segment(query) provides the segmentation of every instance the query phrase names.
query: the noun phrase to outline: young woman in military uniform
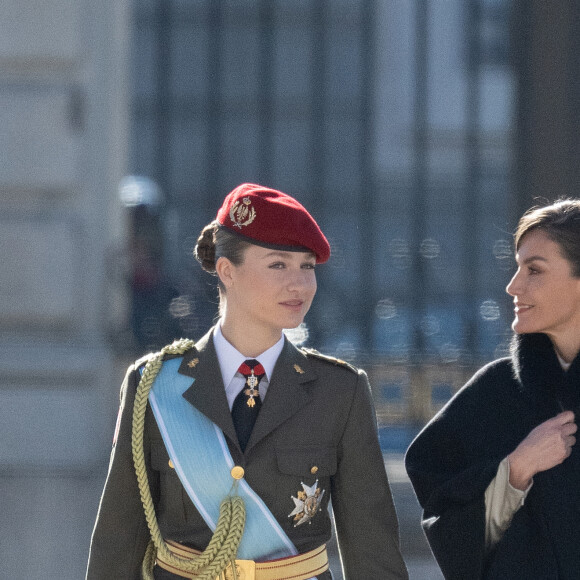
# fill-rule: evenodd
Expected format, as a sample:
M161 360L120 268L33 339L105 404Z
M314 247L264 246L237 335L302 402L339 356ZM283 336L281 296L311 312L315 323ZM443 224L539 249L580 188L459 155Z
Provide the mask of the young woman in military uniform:
M204 269L217 275L220 298L220 319L199 342L180 340L159 353L142 358L129 368L121 392L121 407L110 467L93 534L87 580L208 578L254 578L258 580L330 578L325 545L332 535L328 504L332 501L344 574L347 579L403 579L408 577L399 549L398 525L378 440L370 389L365 373L345 363L310 350L297 348L283 336L283 329L296 327L303 321L316 291L315 265L328 260L331 248L313 218L296 200L280 192L252 184L242 184L227 196L215 219L201 233L195 254Z

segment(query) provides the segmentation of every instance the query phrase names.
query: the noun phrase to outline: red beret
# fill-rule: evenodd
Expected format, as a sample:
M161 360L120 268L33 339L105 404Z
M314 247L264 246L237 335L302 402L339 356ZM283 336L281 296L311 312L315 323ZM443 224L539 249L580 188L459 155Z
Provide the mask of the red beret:
M314 219L297 200L279 191L254 184L245 183L238 186L226 197L222 206L218 211L216 219L222 226L258 245L292 251L312 251L316 256L316 263L325 263L330 256L330 245Z

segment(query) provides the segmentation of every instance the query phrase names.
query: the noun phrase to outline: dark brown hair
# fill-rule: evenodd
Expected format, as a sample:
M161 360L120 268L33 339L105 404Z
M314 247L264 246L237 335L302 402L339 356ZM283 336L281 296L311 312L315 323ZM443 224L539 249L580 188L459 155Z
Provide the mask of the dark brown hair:
M251 245L249 242L220 226L217 221L213 221L203 229L198 238L194 253L196 258L204 270L216 276L216 262L220 257L224 257L228 259L235 265L239 265L243 263L245 250ZM221 291L225 290L218 281Z
M524 214L519 222L514 235L515 246L518 251L525 235L533 231L540 230L546 233L547 237L559 245L564 258L570 262L573 276L580 277L580 199L561 199L552 204L541 207L533 207Z

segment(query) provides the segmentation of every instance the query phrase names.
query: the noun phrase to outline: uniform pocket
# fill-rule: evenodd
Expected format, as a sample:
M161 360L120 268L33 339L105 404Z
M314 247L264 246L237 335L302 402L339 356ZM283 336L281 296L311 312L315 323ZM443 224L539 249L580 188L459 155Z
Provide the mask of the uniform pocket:
M286 445L276 446L276 455L278 470L277 494L280 502L280 512L285 514L286 523L285 528L295 542L309 546L324 543L330 535L330 522L327 508L330 497L330 479L337 472L337 448L319 445L292 447Z
M337 453L335 447L312 446L302 447L276 446L276 455L278 468L280 472L286 475L306 477L308 476L321 477L328 477L334 475L337 469Z
M163 442L152 442L151 449L151 468L159 473L159 483L158 496L156 500L156 509L159 523L162 528L171 529L185 525L187 518L186 504L188 499L187 494L175 470L169 460L169 456Z
M151 449L151 466L155 471L163 472L174 471L169 461L169 456L165 447L162 442L152 442Z

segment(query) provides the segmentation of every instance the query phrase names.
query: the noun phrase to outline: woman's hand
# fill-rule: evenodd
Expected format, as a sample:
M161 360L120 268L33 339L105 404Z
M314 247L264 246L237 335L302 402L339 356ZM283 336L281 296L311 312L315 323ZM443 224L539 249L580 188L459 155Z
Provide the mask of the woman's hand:
M577 430L577 426L574 421L575 417L573 411L565 411L535 427L509 456L510 473L509 482L516 489L524 490L528 488L535 474L549 469L561 463L571 454L572 448L576 441L574 434Z

